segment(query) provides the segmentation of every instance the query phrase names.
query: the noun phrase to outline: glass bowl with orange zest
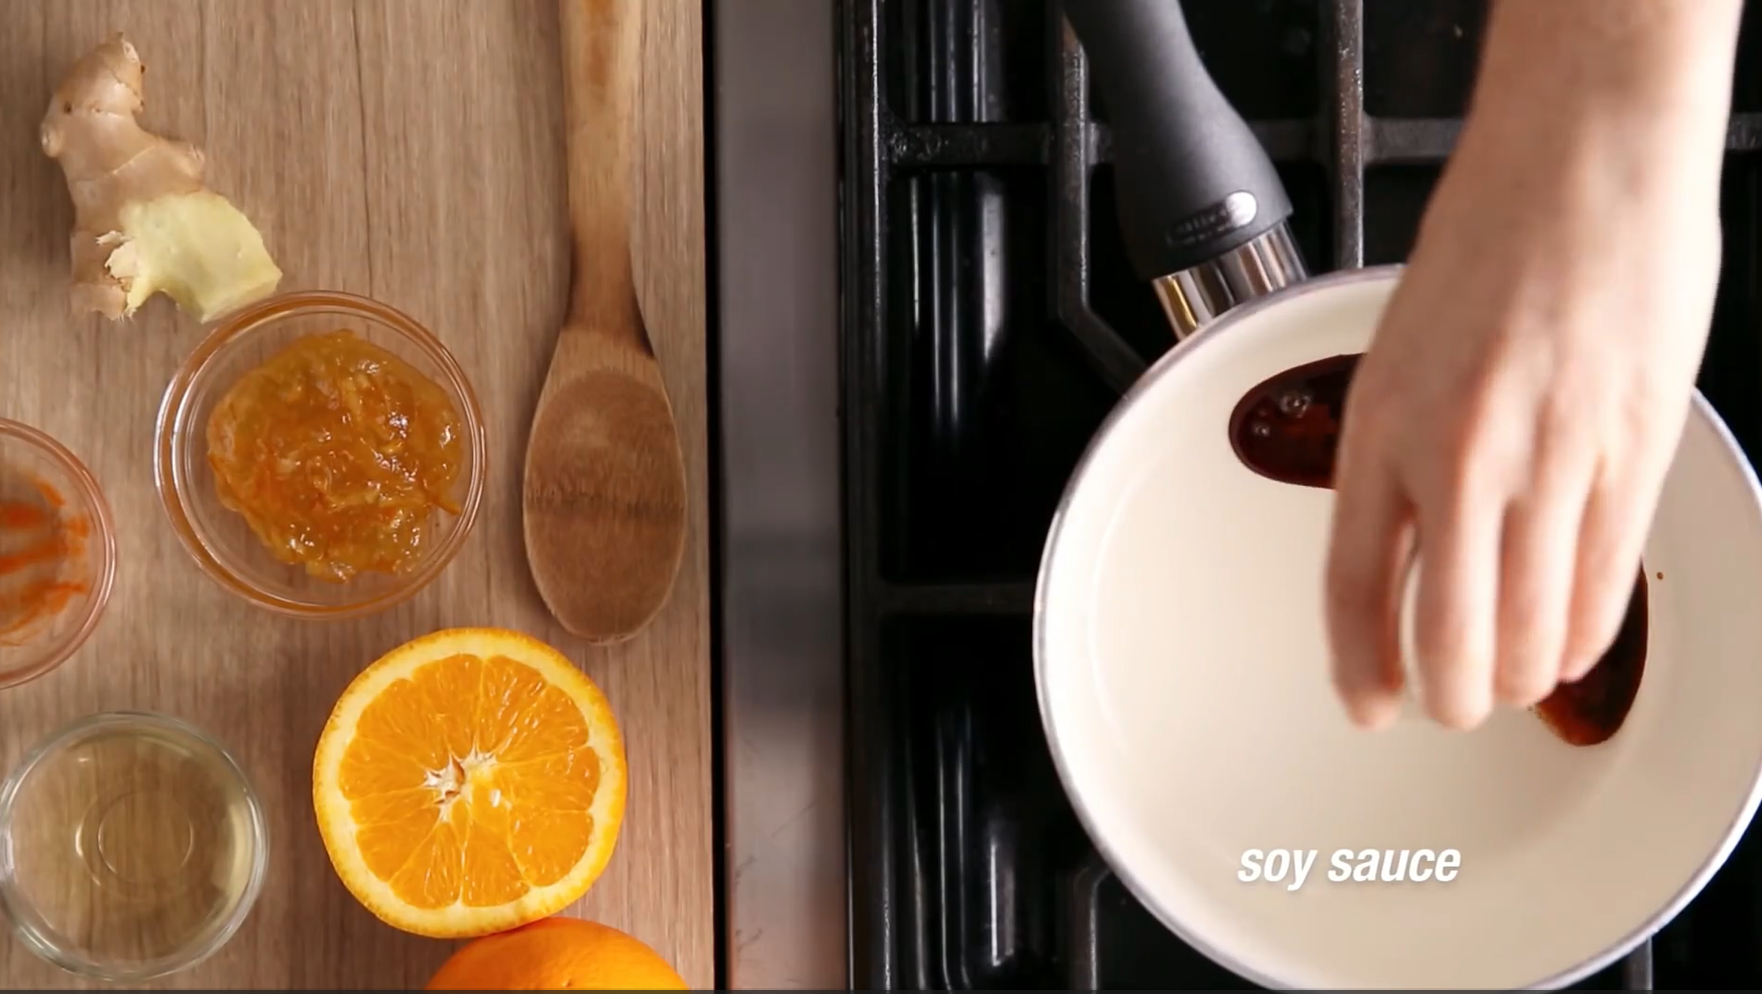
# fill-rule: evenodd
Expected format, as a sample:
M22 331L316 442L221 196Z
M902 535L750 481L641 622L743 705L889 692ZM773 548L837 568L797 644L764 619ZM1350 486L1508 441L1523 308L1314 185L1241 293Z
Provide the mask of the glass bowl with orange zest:
M111 511L95 477L69 449L38 429L0 418L0 688L16 686L46 674L73 655L95 630L108 603L116 570L117 548Z
M458 553L475 523L484 492L488 448L480 407L461 365L433 333L394 307L343 292L307 291L279 295L246 309L222 323L180 368L166 391L157 422L156 482L173 528L202 571L232 592L265 609L296 617L341 619L383 610L412 596L438 576Z

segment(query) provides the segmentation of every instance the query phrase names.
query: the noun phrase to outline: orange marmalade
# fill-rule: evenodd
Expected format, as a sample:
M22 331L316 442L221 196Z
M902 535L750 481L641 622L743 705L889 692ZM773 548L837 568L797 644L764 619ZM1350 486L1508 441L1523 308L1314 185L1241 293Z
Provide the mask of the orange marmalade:
M0 646L25 644L88 588L77 575L91 529L90 522L80 515L66 513L64 497L54 488L40 480L6 472L0 476Z
M222 504L241 515L272 555L321 579L344 583L365 572L400 574L418 562L430 541L436 512L460 513L452 494L463 463L461 416L444 390L398 356L345 330L303 337L243 376L217 404L207 425L208 457Z

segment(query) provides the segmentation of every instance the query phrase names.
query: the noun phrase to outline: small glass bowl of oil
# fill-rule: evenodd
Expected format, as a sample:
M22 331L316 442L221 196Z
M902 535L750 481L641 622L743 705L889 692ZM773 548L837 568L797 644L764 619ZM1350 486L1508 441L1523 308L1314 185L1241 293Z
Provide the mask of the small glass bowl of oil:
M223 946L243 924L260 892L267 866L267 835L263 811L250 781L225 748L205 733L174 717L148 712L106 712L75 721L37 746L0 786L0 904L24 947L69 972L108 983L136 984L193 967Z

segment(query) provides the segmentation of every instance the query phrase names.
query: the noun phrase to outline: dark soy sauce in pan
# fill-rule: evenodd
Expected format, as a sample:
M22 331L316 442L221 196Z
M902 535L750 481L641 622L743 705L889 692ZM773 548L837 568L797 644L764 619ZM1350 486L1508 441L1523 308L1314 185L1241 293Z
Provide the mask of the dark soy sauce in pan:
M1560 684L1535 710L1560 738L1572 745L1596 745L1609 739L1618 731L1632 707L1640 685L1648 645L1648 583L1642 566L1616 638L1593 669L1577 683Z
M1298 366L1269 378L1248 392L1238 403L1230 419L1230 439L1238 456L1249 469L1278 482L1321 488L1331 488L1338 439L1348 388L1360 357L1356 354L1337 356Z
M1253 472L1280 483L1328 489L1332 485L1337 444L1348 390L1360 356L1352 353L1308 363L1274 375L1246 393L1233 410L1228 427L1232 446L1241 462ZM1607 741L1619 730L1633 705L1642 677L1648 642L1648 604L1646 576L1642 565L1618 635L1593 669L1577 683L1561 685L1534 709L1557 737L1572 745L1587 746Z

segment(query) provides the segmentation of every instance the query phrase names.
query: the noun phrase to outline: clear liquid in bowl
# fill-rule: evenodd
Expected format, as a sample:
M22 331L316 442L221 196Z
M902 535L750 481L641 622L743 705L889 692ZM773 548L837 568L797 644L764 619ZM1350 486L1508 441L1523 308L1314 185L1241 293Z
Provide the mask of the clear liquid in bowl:
M8 808L0 860L0 884L21 936L47 958L83 972L116 975L171 972L204 956L229 936L252 901L261 875L262 824L248 786L235 766L210 741L170 724L116 720L54 745L23 776Z

